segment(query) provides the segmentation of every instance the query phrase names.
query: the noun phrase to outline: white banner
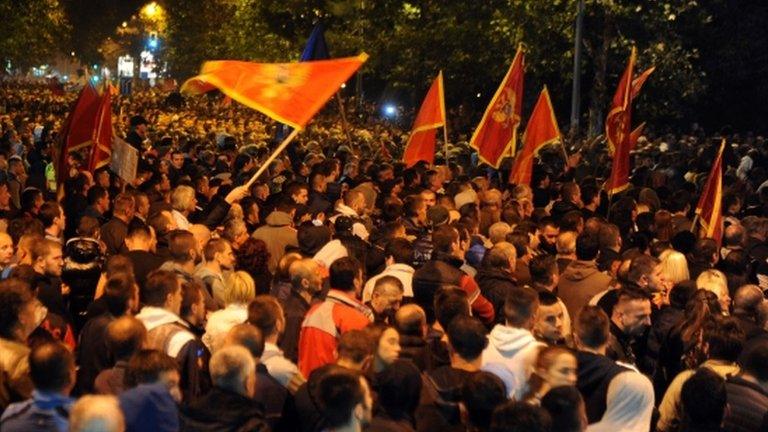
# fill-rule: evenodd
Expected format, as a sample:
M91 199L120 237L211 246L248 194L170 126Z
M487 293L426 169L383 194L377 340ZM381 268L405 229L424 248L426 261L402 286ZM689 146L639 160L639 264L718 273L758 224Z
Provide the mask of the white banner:
M136 177L139 155L138 150L133 147L122 139L114 136L112 146L110 169L126 182L131 183Z

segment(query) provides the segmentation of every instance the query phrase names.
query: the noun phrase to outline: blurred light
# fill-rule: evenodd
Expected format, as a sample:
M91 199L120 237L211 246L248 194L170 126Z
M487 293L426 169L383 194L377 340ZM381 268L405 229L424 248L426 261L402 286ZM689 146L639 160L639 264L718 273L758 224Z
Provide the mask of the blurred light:
M477 93L476 97L479 98L481 97L481 93Z
M93 69L98 69L98 65L96 64L94 64L93 67Z
M71 51L71 56L75 57L73 56L75 56L75 52L73 51Z
M68 81L69 79L68 75L65 75L61 78L65 81Z
M341 86L342 89L346 88L346 84L344 83L342 83Z
M93 81L93 83L98 83L100 79L99 76L95 75L91 77L91 81Z
M122 27L125 28L129 25L128 24L127 21L123 21L122 23Z
M387 116L392 117L396 116L397 112L397 110L395 106L391 104L387 104L383 106L384 115Z
M144 6L142 9L143 14L147 16L148 18L152 18L158 13L159 9L159 5L154 1Z
M155 49L158 47L158 43L157 39L150 39L148 45L150 49Z

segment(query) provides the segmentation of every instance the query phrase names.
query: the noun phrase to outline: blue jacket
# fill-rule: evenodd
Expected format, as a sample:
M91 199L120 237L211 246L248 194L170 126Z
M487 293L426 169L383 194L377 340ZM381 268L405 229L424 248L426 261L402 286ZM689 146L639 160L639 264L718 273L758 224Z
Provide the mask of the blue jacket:
M53 392L43 392L35 390L31 399L9 405L0 419L0 430L10 432L27 432L42 431L47 432L52 431L67 432L69 412L76 399Z
M120 406L124 414L126 422L126 432L142 432L147 431L174 432L179 430L178 408L165 384L161 383L141 384L136 387L124 391L119 397Z

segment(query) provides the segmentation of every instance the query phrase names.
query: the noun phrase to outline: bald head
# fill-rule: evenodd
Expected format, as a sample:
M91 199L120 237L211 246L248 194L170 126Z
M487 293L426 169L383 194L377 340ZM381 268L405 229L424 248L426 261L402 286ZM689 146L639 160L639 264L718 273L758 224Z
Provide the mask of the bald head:
M723 246L728 247L732 247L743 246L746 234L743 226L738 224L732 224L725 228L723 236Z
M408 335L420 337L425 337L427 326L426 319L426 315L423 309L419 306L415 304L405 304L395 313L395 325L399 333L403 335Z
M5 232L0 232L0 267L4 267L10 265L12 262L14 254L14 248L13 241L10 235Z
M358 190L349 190L345 196L344 201L347 206L359 212L366 207L366 202L364 194Z
M123 432L125 429L125 423L123 414L116 397L109 395L85 395L78 400L73 406L69 415L69 430L72 432Z
M733 301L734 312L756 313L759 305L765 301L763 292L758 285L747 284L741 287L735 293Z
M192 233L194 237L197 244L197 251L201 252L206 244L210 241L211 237L211 232L209 228L204 225L199 224L195 224L190 226L188 230Z
M297 260L289 266L289 274L293 288L297 291L306 291L312 293L319 292L322 287L322 281L319 270L320 270L319 265L315 260L308 258Z
M577 233L570 231L564 231L559 234L556 241L556 247L558 255L567 256L571 255L575 258L576 247Z
M237 345L246 348L257 362L263 354L265 341L261 331L253 325L248 323L242 323L232 327L225 337L223 346Z
M491 249L487 251L483 259L482 265L486 268L497 269L502 269L510 271L514 271L516 264L516 251L515 246L511 243L505 241L495 244Z
M117 360L126 360L141 349L145 343L147 338L147 331L143 323L135 317L126 315L111 322L107 327L106 342L107 347L112 356Z

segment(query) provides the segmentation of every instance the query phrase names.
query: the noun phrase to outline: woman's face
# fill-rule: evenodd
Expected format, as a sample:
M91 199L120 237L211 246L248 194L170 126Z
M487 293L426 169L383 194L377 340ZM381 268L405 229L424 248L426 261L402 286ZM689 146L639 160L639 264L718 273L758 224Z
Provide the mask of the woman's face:
M542 377L552 388L560 386L572 386L576 384L577 376L577 362L575 356L564 353L559 355L548 369L540 371Z
M391 364L398 359L401 348L399 341L399 334L394 328L387 328L382 334L378 344L377 355L382 362L387 365Z

